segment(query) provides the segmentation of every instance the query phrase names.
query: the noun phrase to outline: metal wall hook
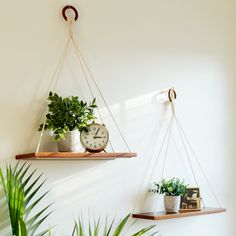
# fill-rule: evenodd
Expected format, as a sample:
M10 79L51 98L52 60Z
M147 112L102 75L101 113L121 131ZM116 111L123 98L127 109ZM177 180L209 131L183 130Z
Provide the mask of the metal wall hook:
M69 20L68 19L67 15L66 14L67 9L68 10L72 10L73 11L75 16L74 15L74 20L77 21L79 16L77 9L73 6L72 5L69 5L65 6L62 10L62 15L65 21Z

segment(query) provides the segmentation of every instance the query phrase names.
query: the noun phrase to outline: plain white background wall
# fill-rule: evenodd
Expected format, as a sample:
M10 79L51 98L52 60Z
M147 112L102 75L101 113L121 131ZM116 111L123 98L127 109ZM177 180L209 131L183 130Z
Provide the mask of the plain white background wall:
M169 107L161 103L159 91L164 88L175 86L178 92L177 113L206 172L223 206L229 209L226 214L180 219L157 222L161 235L223 235L232 236L236 234L234 223L236 209L235 200L236 195L235 186L235 116L236 112L234 103L235 99L236 23L236 2L232 0L175 0L171 1L149 0L124 0L116 1L106 0L94 1L90 0L72 1L31 1L1 1L0 16L1 41L0 66L0 97L1 119L0 125L1 165L13 159L14 154L32 150L37 142L27 143L27 138L43 100L58 59L67 37L67 27L60 14L62 7L67 4L74 4L79 10L81 16L74 29L75 37L88 63L133 151L138 151L138 159L109 161L33 161L32 166L45 174L48 179L45 189L52 188L47 202L55 201L53 214L45 225L57 225L55 235L69 235L73 224L73 219L81 210L86 213L89 209L97 215L114 215L121 216L133 210L136 204L136 211L140 211L147 187L147 183L170 113ZM61 94L87 96L80 67L73 51L70 48L63 68L57 90ZM175 170L184 163L177 136L173 135L166 176L184 176L191 183L191 176L188 169ZM112 141L118 150L124 150L122 143L104 109L104 116L111 133ZM195 169L200 180L203 196L209 205L216 205L199 170ZM143 210L150 210L152 205L152 195L146 199ZM141 220L137 224L139 227L154 223ZM43 146L48 146L46 138ZM158 165L156 174L161 171Z

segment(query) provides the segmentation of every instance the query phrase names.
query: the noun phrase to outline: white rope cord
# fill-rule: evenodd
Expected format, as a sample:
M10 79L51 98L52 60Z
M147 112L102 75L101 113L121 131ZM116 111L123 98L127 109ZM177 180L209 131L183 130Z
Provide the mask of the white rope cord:
M38 142L36 150L36 153L38 153L40 148L41 143L44 132L45 127L47 118L46 119L46 115L43 123L42 131L40 132L40 136Z
M179 133L181 139L185 152L187 159L188 162L193 176L194 178L195 183L198 188L199 186L199 184L198 184L196 176L194 170L191 160L188 154L187 147L186 147L182 132L181 131L180 127L177 121L177 117L175 115L175 119ZM203 199L203 197L201 200L203 204L203 207L205 207L205 203Z
M86 62L83 56L82 55L80 50L72 36L73 43L76 48L76 52L77 51L82 61L94 84L103 101L116 127L125 145L129 152L131 152L131 149L130 149L128 144L125 139L124 136L117 123L116 120L113 115L104 97L95 79Z
M86 68L85 68L82 60L78 50L77 51L77 47L74 39L72 34L71 33L71 38L76 54L82 69L84 76L86 80L87 85L89 89L92 99L96 98L95 97L90 84L86 71ZM97 108L98 115L102 123L104 124L102 116L98 107ZM113 152L114 152L114 148L110 139L109 140L109 145L110 145Z
M166 139L168 136L170 128L173 122L173 116L172 116L169 123L167 128L162 142L158 153L156 157L154 158L156 159L152 169L151 172L150 176L148 180L148 185L147 183L148 187L149 187L155 170L158 162L160 158L162 150L163 150L163 147L165 143ZM146 200L148 195L148 191L146 191L146 194L145 194L143 202L141 208L142 209ZM133 212L135 211L138 201L136 199L136 201ZM140 188L141 190L145 179L143 177L143 180L141 184ZM144 174L145 176L145 173Z
M182 133L180 129L177 117L175 113L175 110L174 101L171 102L171 107L175 122L177 126L180 137L184 148L187 159L188 162L193 176L194 178L195 183L197 187L199 187L196 176L194 170L190 157L189 158L187 147L186 147ZM203 199L203 198L201 199L203 206L204 207L205 207L205 203Z
M87 76L86 70L86 68L88 72L88 68L86 67L85 69L85 65L79 50L78 49L77 45L73 37L72 36L72 40L76 53L77 56L81 65L82 69L86 79L87 84L89 88L90 92L92 96L93 97L94 97L93 93L89 80ZM98 107L97 110L99 116L102 123L104 123L100 112ZM109 138L109 145L110 145L113 152L114 152L114 149L111 141ZM100 95L102 98L101 94Z
M216 201L219 207L221 208L221 205L217 197L211 184L210 183L210 182L201 164L197 157L197 156L194 151L185 133L185 132L177 118L176 119L177 123L178 123L183 135L184 136L187 143L190 148L190 150L191 150L196 161L201 171L202 172L205 179L212 193L212 194Z
M175 115L175 119L179 133L180 138L184 148L187 159L191 170L192 174L193 175L196 186L199 187L197 179L194 171L193 166L190 159L187 148L184 141L183 136L178 123L177 121L177 117Z
M95 96L93 92L87 75L86 70L83 63L79 53L77 49L77 46L73 36L73 25L75 21L72 18L68 23L68 31L69 39L71 40L76 53L76 55L78 59L82 69L88 87L92 98L93 100L95 97ZM97 106L97 110L100 121L104 124L99 108ZM113 152L114 152L114 149L111 141L109 138L109 145L110 145Z
M35 129L35 127L39 124L40 120L42 117L44 113L45 108L45 104L43 103L40 107L38 114L36 116L35 121L30 132L29 131L28 139L27 137L24 147L25 151L27 147L31 141L32 143L34 133L36 132ZM64 55L66 51L70 41L68 39L67 41L59 59L53 74L50 81L49 86L49 88L46 93L44 97L44 101L46 101L48 94L53 83L55 79L63 59ZM38 144L37 145L38 147Z
M51 89L51 87L52 87L54 91L55 90L58 80L60 73L61 70L64 63L65 58L67 51L68 48L70 43L70 39L68 38L66 42L65 46L62 52L62 54L60 58L54 73L52 78L54 78L49 85L49 87L45 96L45 101L47 98L48 94ZM54 81L55 79L56 77L56 81L54 85L55 86L52 86Z
M184 141L182 133L180 129L177 117L175 113L176 113L175 110L174 100L172 100L171 105L172 113L174 117L175 122L177 126L181 140L184 148L187 159L188 162L193 176L194 178L195 183L197 187L199 187L196 176L194 170L193 166L192 165L190 157L189 157L187 148ZM205 207L205 203L203 199L203 198L201 199L203 206L204 207Z
M66 54L70 41L69 38L67 41L64 49L57 66L50 83L47 92L47 94L45 95L45 99L46 101L49 91L52 91L54 93L59 80L61 71L63 66ZM41 144L43 135L45 130L44 130L46 123L46 121L47 119L45 114L45 118L43 123L43 127L39 137L38 143L36 148L36 152L40 152L39 151ZM43 113L40 118L41 120ZM47 110L48 112L48 109Z
M161 174L161 179L163 179L165 168L166 163L168 154L169 147L171 134L174 120L172 120L171 127L170 127L168 136L166 149L164 159L164 161ZM155 210L155 212L157 211L157 207L160 195L159 193L157 196L157 197L154 210Z
M163 178L165 169L166 159L167 161L168 152L170 141L171 133L173 125L173 121L174 121L173 119L169 132L167 142L166 150L164 158L164 161L161 174L161 180Z

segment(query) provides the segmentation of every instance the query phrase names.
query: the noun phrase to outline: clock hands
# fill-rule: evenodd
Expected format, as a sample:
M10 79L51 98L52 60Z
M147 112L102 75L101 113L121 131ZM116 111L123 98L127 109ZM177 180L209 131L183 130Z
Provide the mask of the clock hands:
M98 133L100 129L99 127L98 130L96 132L94 137L97 136Z
M103 138L101 136L97 136L98 132L99 132L100 128L98 128L93 138L95 139L98 138Z

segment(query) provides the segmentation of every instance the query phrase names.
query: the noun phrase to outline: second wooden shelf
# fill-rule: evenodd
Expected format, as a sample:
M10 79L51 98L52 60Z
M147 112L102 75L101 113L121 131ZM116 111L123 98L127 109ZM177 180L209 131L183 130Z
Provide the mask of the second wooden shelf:
M219 213L226 212L226 209L222 208L211 208L207 207L209 208L203 208L203 209L199 211L195 211L181 212L175 213L157 212L140 213L134 214L131 216L134 218L151 220L162 220L169 219L186 217L203 215L214 214Z

